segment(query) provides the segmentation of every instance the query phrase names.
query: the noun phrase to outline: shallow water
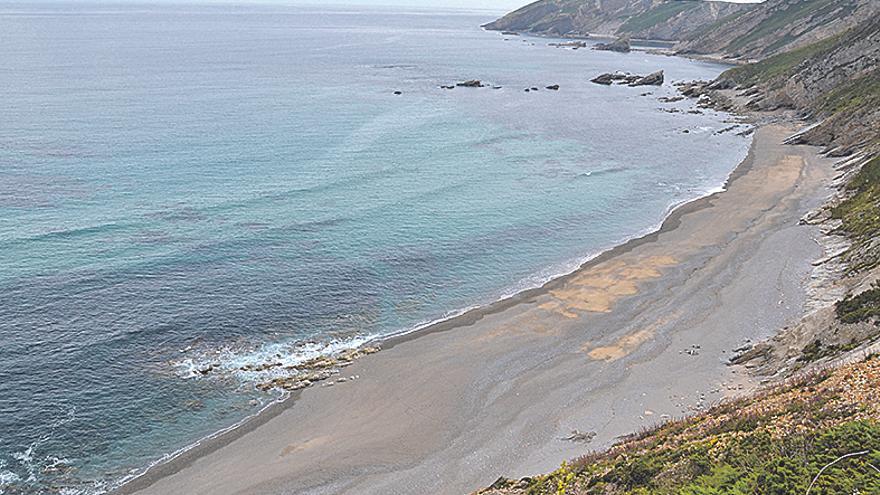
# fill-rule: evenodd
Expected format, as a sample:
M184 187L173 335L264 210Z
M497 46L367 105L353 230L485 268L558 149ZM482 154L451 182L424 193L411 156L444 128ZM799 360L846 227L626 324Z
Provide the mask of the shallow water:
M668 81L715 77L724 67L669 57L549 48L546 40L501 36L478 29L496 13L238 6L161 5L7 3L0 7L0 87L4 88L0 126L0 493L93 493L211 432L239 421L274 396L254 391L254 379L239 367L271 358L289 363L416 326L533 286L573 268L591 255L658 226L672 206L716 190L747 151L749 139L726 132L725 114L664 113L660 108L688 108L693 103L660 104L655 98L675 93ZM603 87L587 82L599 73L618 69L644 73L665 69L668 84L662 88ZM439 86L475 77L502 88L440 90ZM204 379L192 371L215 362L221 372ZM542 89L560 83L559 92Z

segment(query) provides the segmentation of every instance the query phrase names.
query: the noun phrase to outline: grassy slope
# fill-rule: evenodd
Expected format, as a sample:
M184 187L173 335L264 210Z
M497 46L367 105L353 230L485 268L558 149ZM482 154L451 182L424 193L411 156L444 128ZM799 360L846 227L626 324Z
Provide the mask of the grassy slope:
M514 481L502 479L481 494L553 495L578 495L595 494L612 495L683 494L688 495L743 494L773 495L803 494L821 468L844 454L869 451L865 454L843 460L824 471L811 493L818 495L861 493L880 493L880 476L869 464L880 467L880 359L869 359L863 362L800 377L756 396L723 404L701 415L669 423L626 440L606 452L589 455L569 463L549 475Z
M622 34L638 32L649 29L659 24L665 22L680 13L700 7L699 1L682 0L661 4L647 11L629 18L617 31Z
M839 43L840 35L838 35L800 48L770 57L759 62L727 70L719 77L729 79L742 86L751 86L757 84L768 83L772 86L778 86L794 73L798 66L810 58L824 53Z
M810 15L815 15L824 10L834 6L836 0L805 0L798 3L792 4L789 8L776 10L755 29L730 43L727 48L730 51L735 51L754 41L770 36L796 21Z
M847 184L846 189L851 195L832 210L832 216L843 221L840 230L850 238L853 244L849 252L849 261L851 269L855 271L870 269L880 264L880 253L875 249L871 249L872 242L880 235L880 157L875 157L863 166L859 173ZM856 309L852 309L844 313L852 313ZM844 320L845 316L839 312L839 316Z

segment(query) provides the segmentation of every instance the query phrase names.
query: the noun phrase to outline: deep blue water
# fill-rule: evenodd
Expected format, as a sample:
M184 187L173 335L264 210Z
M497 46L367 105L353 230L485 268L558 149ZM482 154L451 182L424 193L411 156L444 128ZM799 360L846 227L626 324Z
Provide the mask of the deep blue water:
M0 309L0 493L92 493L211 432L239 421L274 396L253 390L255 377L234 370L269 355L287 362L414 327L461 309L493 301L573 268L585 258L657 226L672 206L716 189L745 154L749 139L717 131L728 126L725 114L670 114L655 97L674 94L668 81L715 77L724 67L669 57L549 48L546 40L505 38L478 28L496 13L240 6L57 3L0 4ZM601 87L588 82L598 73L620 69L644 73L664 68L668 82L663 88ZM445 91L437 86L475 77L502 87ZM215 361L224 371L207 380L191 371ZM523 92L525 87L561 84L561 91Z

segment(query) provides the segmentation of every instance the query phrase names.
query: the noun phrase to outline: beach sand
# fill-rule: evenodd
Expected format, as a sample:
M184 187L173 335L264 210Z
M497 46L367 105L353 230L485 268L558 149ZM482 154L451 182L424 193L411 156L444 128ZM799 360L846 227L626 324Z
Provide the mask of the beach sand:
M832 172L829 160L817 157L815 148L780 144L795 128L773 123L757 130L749 156L732 175L727 191L682 206L673 213L658 232L612 250L573 273L537 289L385 344L385 349L346 368L342 376L360 378L306 390L234 432L212 440L128 484L120 493L169 494L464 494L490 484L499 476L518 477L552 470L564 460L610 445L617 437L713 403L749 386L745 372L725 365L735 348L768 336L802 316L811 261L821 256L813 227L797 225L800 217L825 199ZM596 433L590 442L565 441L575 431Z

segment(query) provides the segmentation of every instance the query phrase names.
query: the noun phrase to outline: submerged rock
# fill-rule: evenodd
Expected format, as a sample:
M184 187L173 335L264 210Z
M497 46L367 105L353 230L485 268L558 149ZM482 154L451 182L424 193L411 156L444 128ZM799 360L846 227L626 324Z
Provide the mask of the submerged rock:
M571 49L585 48L587 47L587 43L583 41L569 41L571 42L550 43L547 45L559 48L573 48Z

